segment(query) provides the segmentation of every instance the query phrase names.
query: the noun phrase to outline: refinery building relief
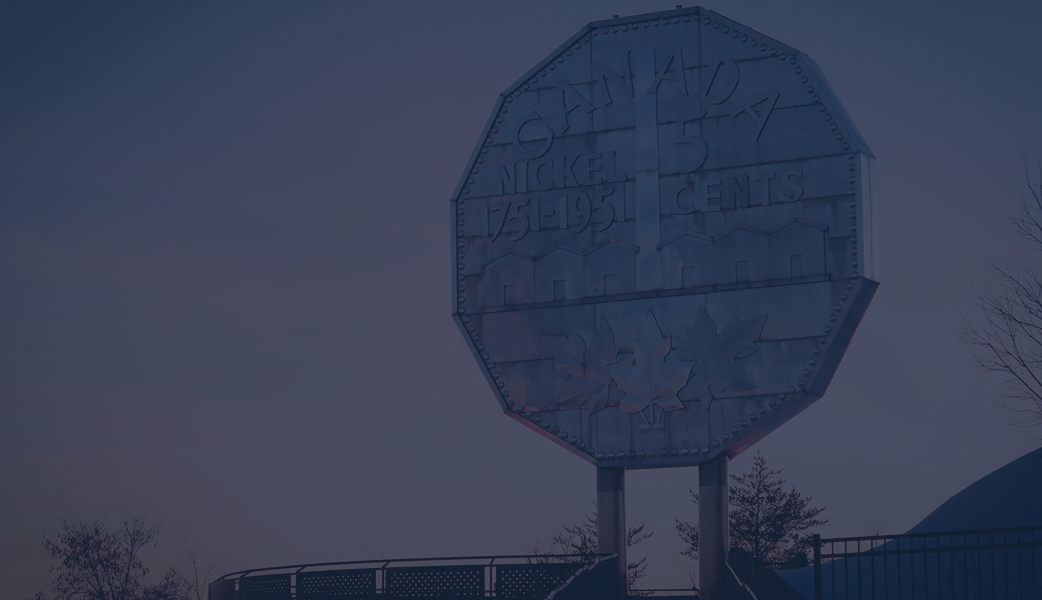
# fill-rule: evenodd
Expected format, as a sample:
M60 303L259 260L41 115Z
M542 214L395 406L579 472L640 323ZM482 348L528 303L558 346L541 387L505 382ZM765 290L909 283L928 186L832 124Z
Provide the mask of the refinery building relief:
M714 238L688 229L652 249L658 256L662 290L687 290L702 292L717 289L733 289L747 283L807 281L826 276L826 226L796 218L769 230L741 225ZM501 307L630 294L637 292L636 261L640 248L630 243L610 238L585 251L561 244L535 256L511 250L483 264L478 280L485 308Z

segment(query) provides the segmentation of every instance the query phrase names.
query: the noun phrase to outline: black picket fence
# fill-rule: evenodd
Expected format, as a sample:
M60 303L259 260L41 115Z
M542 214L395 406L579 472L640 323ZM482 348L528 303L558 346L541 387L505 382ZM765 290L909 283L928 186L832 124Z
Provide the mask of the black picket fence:
M529 555L380 560L297 565L240 571L223 576L209 585L209 600L417 600L498 598L504 600L616 600L617 592L614 587L615 554L592 555Z
M815 600L906 600L948 600L1039 600L1042 581L1042 526L1034 527L825 539L815 536L813 567Z

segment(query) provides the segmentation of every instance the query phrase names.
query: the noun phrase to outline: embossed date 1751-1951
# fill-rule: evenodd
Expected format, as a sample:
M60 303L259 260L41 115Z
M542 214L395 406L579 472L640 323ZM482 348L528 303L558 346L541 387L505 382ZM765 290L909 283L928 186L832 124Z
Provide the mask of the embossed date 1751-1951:
M486 202L479 208L478 233L481 237L491 237L493 241L504 235L511 241L520 240L531 232L565 229L577 235L591 229L596 232L604 232L614 225L627 220L625 185L607 180L595 181L593 185L569 189L550 188L544 192L532 192L506 195ZM665 191L664 201L676 203L663 212L669 214L687 214L763 206L800 200L804 194L802 170L783 171L761 168L744 174L731 176L702 175L682 184L675 192ZM586 157L598 155L582 155L583 160L594 160Z

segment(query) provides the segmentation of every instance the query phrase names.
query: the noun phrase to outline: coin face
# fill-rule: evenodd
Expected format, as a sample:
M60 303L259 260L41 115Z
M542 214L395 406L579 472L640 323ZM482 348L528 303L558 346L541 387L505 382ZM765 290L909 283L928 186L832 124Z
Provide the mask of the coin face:
M453 314L506 414L598 466L641 468L689 465L736 454L822 396L876 288L872 239L873 156L813 60L796 50L712 12L698 7L591 23L501 95L452 200Z

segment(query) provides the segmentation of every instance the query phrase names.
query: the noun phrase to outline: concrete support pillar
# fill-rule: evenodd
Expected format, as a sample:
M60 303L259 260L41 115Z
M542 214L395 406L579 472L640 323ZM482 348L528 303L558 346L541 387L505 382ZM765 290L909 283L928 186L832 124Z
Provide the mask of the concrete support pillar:
M597 513L598 553L612 553L617 555L616 570L616 579L620 598L625 598L627 593L626 546L625 499L625 467L610 467L606 468L597 468Z
M720 456L715 459L699 466L699 561L700 595L701 600L725 600L725 576L728 575L725 563L729 547L728 496L727 456Z

